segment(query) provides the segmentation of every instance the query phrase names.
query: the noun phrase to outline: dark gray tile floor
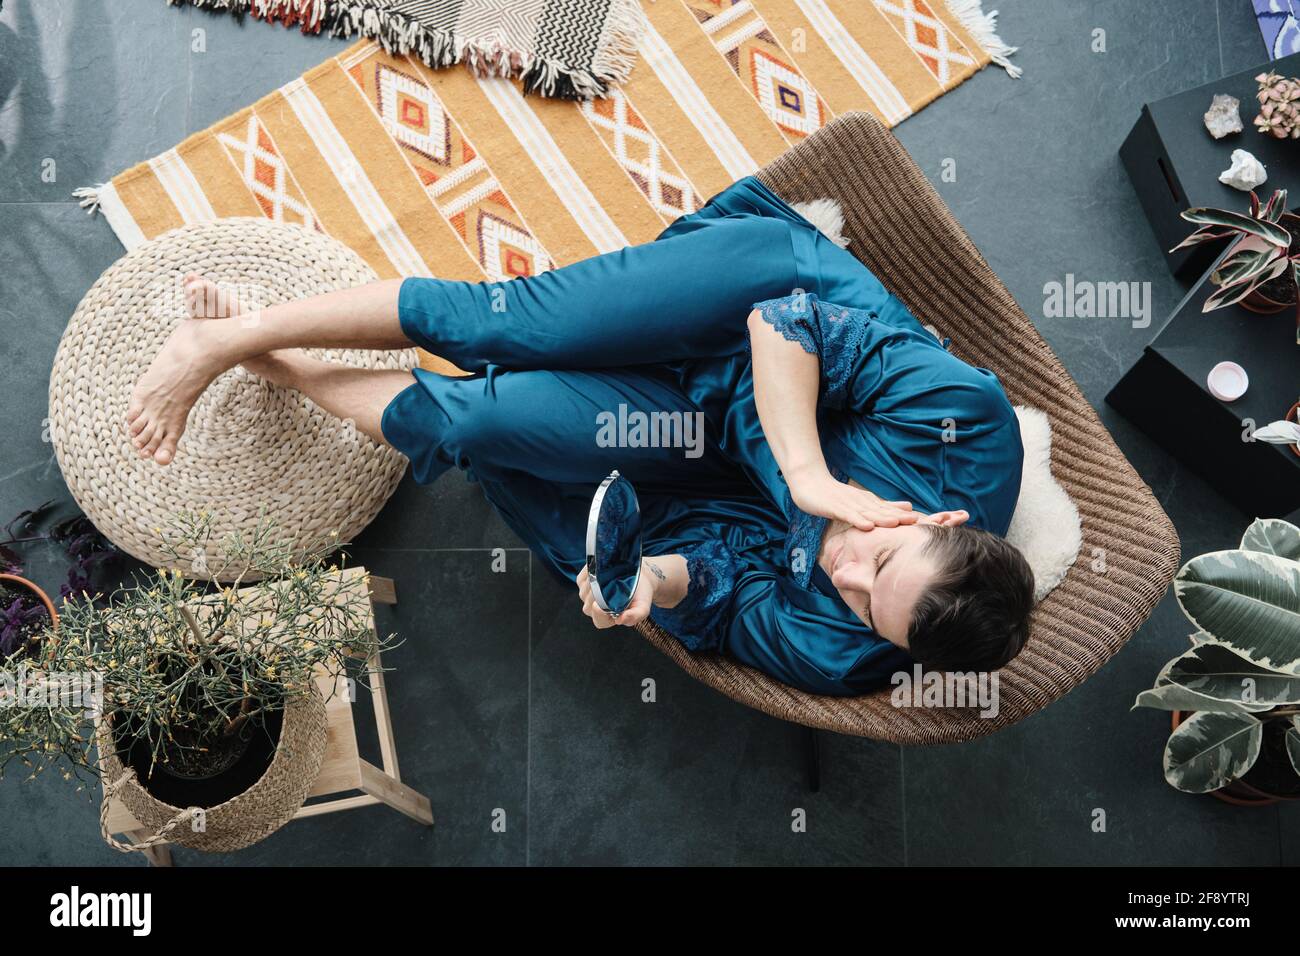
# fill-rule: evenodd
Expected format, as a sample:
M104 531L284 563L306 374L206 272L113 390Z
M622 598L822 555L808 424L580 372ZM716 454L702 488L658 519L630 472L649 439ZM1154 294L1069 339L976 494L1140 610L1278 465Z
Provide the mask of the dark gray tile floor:
M438 825L428 830L380 807L293 823L257 847L225 858L177 852L180 863L467 863L1276 864L1300 860L1300 815L1293 807L1241 810L1170 791L1159 772L1166 723L1158 713L1128 711L1134 696L1185 642L1188 626L1168 597L1128 647L1080 689L1025 723L985 740L959 746L908 750L863 740L826 736L822 792L807 793L797 731L697 686L632 633L591 631L570 591L535 564L473 486L450 474L429 488L406 483L354 550L369 568L396 578L400 602L381 622L408 642L389 656L394 717L404 779L431 796ZM1143 102L1253 66L1265 53L1245 0L1001 0L1001 27L1026 75L1018 82L989 69L901 125L897 132L1078 382L1176 522L1187 555L1233 545L1248 520L1100 403L1150 335L1119 320L1043 319L1044 284L1069 274L1094 280L1151 282L1157 324L1180 298L1116 155ZM0 516L66 493L45 434L47 376L62 328L86 289L121 252L105 222L87 219L69 194L162 150L294 77L338 48L336 41L166 6L162 0L7 0L0 21L0 355L7 434L0 444ZM0 863L141 865L98 841L94 801L52 779L27 782L14 774L0 783ZM33 575L55 589L63 571L54 554L34 553ZM505 572L491 571L491 548L509 548ZM792 833L793 813L806 812L807 832ZM1096 29L1105 30L1106 53L1091 50ZM948 159L956 162L956 182L939 179ZM1097 810L1105 811L1106 832L1092 830ZM643 702L645 682L653 681L655 702ZM499 812L508 823L500 834L490 824Z

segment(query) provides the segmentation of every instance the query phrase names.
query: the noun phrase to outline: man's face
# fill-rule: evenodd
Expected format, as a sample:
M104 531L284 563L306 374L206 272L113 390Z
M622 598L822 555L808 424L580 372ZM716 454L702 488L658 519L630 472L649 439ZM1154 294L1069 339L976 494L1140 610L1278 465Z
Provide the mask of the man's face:
M833 536L826 544L824 565L835 588L851 610L880 636L903 649L908 649L907 635L917 600L928 589L938 570L934 558L922 552L930 534L925 525L906 525L893 528L877 528L867 531L850 528Z

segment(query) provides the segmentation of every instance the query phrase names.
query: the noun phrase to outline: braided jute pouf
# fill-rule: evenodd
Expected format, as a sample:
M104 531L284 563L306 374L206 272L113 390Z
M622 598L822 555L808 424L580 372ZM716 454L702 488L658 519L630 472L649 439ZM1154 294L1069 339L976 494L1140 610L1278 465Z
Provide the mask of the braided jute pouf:
M371 522L400 481L407 461L399 453L370 439L349 422L332 417L296 391L275 386L239 367L223 374L204 393L192 411L172 464L164 467L137 455L124 422L132 390L174 327L186 317L183 276L197 271L239 297L249 307L263 307L373 281L377 276L353 251L322 233L254 218L234 218L181 227L138 246L107 270L84 297L61 339L50 382L50 430L59 465L78 506L113 543L154 567L172 563L161 543L177 512L210 513L214 543L269 519L302 550L316 550L350 538ZM417 364L415 349L399 351L313 350L310 355L355 367L412 369Z

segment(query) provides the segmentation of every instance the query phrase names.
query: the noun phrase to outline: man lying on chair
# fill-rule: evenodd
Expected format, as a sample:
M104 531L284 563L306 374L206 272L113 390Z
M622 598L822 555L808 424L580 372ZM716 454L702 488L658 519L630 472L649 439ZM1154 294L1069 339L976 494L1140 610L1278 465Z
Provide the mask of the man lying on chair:
M192 318L176 329L134 391L127 423L140 454L166 466L176 455L189 408L217 375L238 364L282 387L292 388L410 458L416 481L427 482L458 465L549 568L577 584L586 612L599 628L652 618L693 651L721 651L792 686L820 694L861 694L917 663L940 670L990 671L1012 659L1026 641L1034 580L1026 561L1004 538L1019 494L1023 453L1017 419L995 375L953 357L868 270L757 180L747 176L668 228L654 241L529 277L478 284L419 278L386 281L268 308L252 321L207 278L186 279ZM615 467L636 486L643 510L644 568L631 606L615 620L595 606L584 567L587 512L595 486ZM456 364L467 376L351 368L307 357L300 348L403 349L415 344ZM692 447L636 433L611 442L598 423L612 415L624 420L688 421L702 426Z

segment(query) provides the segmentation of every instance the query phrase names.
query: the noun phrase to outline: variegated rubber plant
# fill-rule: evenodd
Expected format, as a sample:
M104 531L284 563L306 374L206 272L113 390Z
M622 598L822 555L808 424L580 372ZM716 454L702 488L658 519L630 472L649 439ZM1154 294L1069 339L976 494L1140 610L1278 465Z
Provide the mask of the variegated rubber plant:
M1187 561L1174 580L1175 595L1183 612L1196 628L1191 649L1165 664L1152 688L1139 694L1134 705L1164 710L1195 711L1172 732L1163 754L1166 781L1183 792L1204 793L1219 789L1242 777L1254 765L1260 753L1266 721L1286 721L1285 746L1293 768L1300 775L1300 528L1279 519L1257 519L1246 531L1238 548L1204 554Z
M1202 311L1207 312L1239 302L1271 280L1286 275L1300 288L1300 250L1293 256L1290 251L1292 235L1279 221L1287 211L1287 190L1277 190L1263 207L1256 193L1250 192L1250 214L1230 210L1196 207L1181 212L1183 218L1201 226L1170 252L1202 243L1237 237L1231 250L1210 275L1210 281L1218 288L1206 300Z

